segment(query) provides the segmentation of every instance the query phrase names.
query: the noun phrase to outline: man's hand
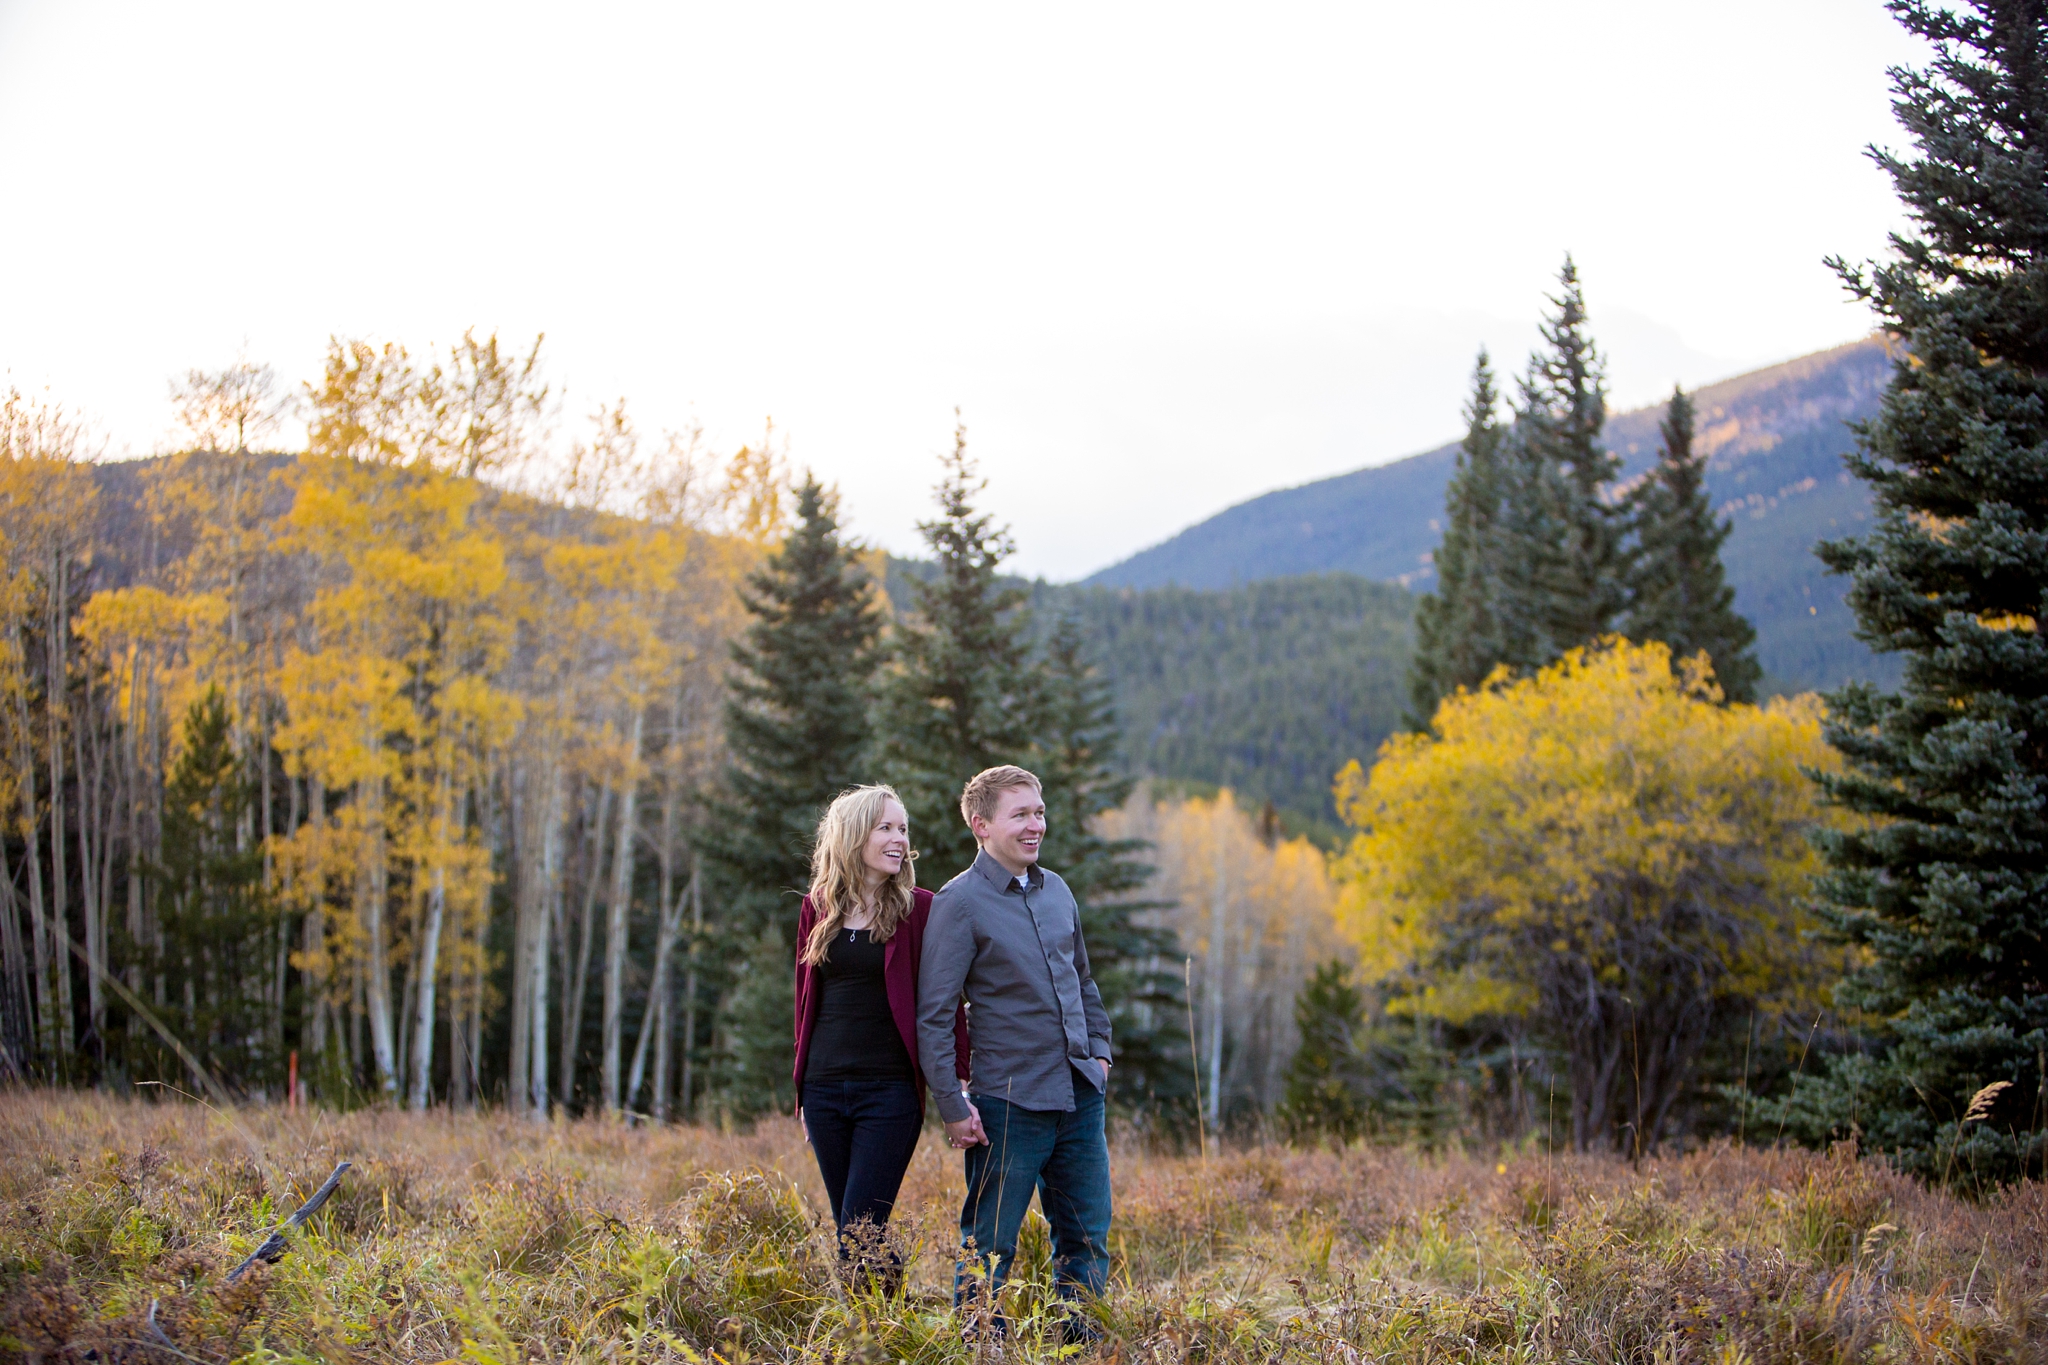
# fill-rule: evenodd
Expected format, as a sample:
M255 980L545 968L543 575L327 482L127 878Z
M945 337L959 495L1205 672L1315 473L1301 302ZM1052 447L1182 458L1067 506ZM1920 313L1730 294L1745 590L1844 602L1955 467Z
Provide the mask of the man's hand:
M986 1144L988 1140L978 1109L969 1102L970 1115L965 1119L944 1124L949 1146L960 1149Z

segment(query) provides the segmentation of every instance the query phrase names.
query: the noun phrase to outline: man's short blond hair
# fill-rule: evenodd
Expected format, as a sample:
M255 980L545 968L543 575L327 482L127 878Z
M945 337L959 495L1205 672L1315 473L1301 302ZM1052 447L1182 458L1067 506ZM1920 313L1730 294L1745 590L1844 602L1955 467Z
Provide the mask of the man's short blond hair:
M1004 792L1028 785L1042 794L1042 785L1034 773L1014 765L1002 765L978 772L965 786L960 799L960 812L971 831L975 818L993 819L1001 796Z

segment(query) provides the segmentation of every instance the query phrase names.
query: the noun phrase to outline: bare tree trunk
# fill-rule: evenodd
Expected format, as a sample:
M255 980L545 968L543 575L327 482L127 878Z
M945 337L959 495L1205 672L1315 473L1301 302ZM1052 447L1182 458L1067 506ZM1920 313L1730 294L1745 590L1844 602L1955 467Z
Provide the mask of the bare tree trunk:
M365 1001L377 1087L388 1098L397 1098L397 1058L385 924L388 896L388 854L383 823L383 790L380 778L358 783L358 805L364 812L363 873L357 878L360 891L359 919L366 938Z
M0 925L0 964L4 964L4 980L0 980L0 1044L7 1052L8 1067L5 1074L10 1080L27 1078L34 1032L32 1001L26 953L20 936L20 911L4 844L0 840L0 914L5 916Z
M628 739L628 753L615 848L608 914L602 1026L602 1084L604 1109L615 1116L620 1112L623 1011L638 798L640 787L639 765L646 710L644 702L636 705Z
M532 921L537 917L539 868L534 765L530 757L516 751L508 766L509 827L513 832L514 915L512 976L509 1009L510 1041L505 1098L509 1112L524 1112L529 1091L532 994Z
M548 942L550 920L558 913L561 884L561 840L565 809L564 774L558 757L549 776L541 846L538 910L530 927L534 938L529 954L530 977L530 1073L528 1102L533 1118L548 1118L550 1099L546 1044L549 973Z
M608 777L600 786L595 813L590 855L577 934L573 975L562 1002L560 1077L558 1081L558 1100L566 1106L574 1100L575 1068L587 990L589 965L594 939L596 901L602 884L603 857L611 798L611 785Z
M131 675L128 726L128 744L123 748L128 816L128 845L126 926L132 949L145 944L144 917L143 845L145 764L143 760L146 720L150 712L143 676ZM130 961L127 971L127 983L131 991L140 992L143 985L139 961ZM153 659L149 677L154 676Z
M32 745L33 728L24 691L17 691L14 698L18 781L29 886L29 900L35 992L36 1049L54 1059L57 1052L57 992L52 973L51 952L53 937L45 902L41 862L41 824L36 793L36 776ZM20 657L24 646L18 622L13 629L15 649Z
M685 1119L694 1116L693 1074L696 1045L696 1008L698 989L698 965L703 926L700 864L694 856L690 886L692 913L692 931L682 1005L684 1032L681 1084L679 1092L680 1112Z
M63 724L68 707L66 643L66 562L60 542L53 552L46 658L46 711L50 780L51 909L52 955L57 991L57 1046L60 1063L67 1063L75 1048L75 1021L72 988L67 860L63 790L65 782L62 737Z
M1212 896L1206 990L1209 1032L1209 1107L1208 1124L1212 1131L1220 1132L1220 1119L1223 1111L1221 1090L1224 1023L1224 972L1227 959L1225 937L1227 926L1227 882L1224 841L1219 830L1213 840L1215 881Z
M102 1039L103 1011L100 975L105 965L96 841L100 783L96 765L90 768L86 762L84 736L88 729L94 729L93 700L88 674L79 723L72 726L72 756L77 777L78 831L84 946L87 959L87 1033L104 1057Z
M649 992L627 1081L625 1107L630 1109L638 1100L650 1039L665 1020L665 1003L668 993L669 964L680 928L683 900L695 891L694 879L681 897L662 907ZM657 1069L666 1062L666 1048L662 1047L657 1055Z
M452 783L444 765L440 778L440 798L434 847L435 865L432 872L426 915L417 954L420 965L413 1039L410 1108L422 1112L428 1107L435 1022L438 958L446 905L445 862L451 839L452 809Z

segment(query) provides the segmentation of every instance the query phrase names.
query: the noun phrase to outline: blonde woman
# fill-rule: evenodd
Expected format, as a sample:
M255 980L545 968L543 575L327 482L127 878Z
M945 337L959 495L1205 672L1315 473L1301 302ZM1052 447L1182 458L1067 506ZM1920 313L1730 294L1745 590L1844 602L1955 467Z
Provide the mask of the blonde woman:
M932 894L915 886L907 809L891 787L875 784L846 791L834 800L817 826L810 890L802 902L797 937L794 1076L799 1115L816 1156L841 1238L842 1254L853 1254L845 1235L855 1224L869 1223L868 1244L887 1222L922 1127L926 1083L917 1061L917 975ZM964 1011L955 1016L955 1066L959 1077L968 1075ZM886 1281L895 1279L893 1258L880 1267Z

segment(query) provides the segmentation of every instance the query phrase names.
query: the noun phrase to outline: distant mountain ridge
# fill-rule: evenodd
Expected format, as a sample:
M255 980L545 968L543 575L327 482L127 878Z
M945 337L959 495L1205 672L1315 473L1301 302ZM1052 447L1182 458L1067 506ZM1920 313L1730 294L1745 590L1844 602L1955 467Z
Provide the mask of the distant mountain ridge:
M1697 445L1709 455L1708 490L1735 527L1723 554L1739 608L1756 624L1767 686L1787 690L1832 686L1855 677L1890 682L1898 674L1894 660L1875 657L1852 635L1853 619L1841 599L1845 584L1827 575L1810 551L1818 539L1853 533L1868 522L1868 493L1840 464L1854 442L1847 424L1875 416L1892 364L1882 341L1872 338L1731 378L1696 390ZM1347 572L1427 592L1434 580L1430 560L1440 535L1444 491L1455 467L1456 443L1415 456L1260 496L1241 503L1084 580L1084 585L1111 588L1182 587L1216 589L1308 573ZM1664 404L1613 415L1606 427L1605 442L1623 460L1623 478L1641 475L1656 459Z

